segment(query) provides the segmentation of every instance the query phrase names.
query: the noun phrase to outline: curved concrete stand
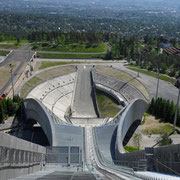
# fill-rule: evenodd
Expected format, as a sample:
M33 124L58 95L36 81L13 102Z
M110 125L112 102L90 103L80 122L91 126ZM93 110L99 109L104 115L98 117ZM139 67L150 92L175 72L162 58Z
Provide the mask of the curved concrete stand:
M55 141L56 137L55 139L54 127L52 118L46 108L42 104L39 100L31 99L26 99L24 102L25 107L26 119L26 123L28 123L28 121L33 120L37 121L41 126L48 139L50 146L52 146L56 144Z
M128 131L133 124L138 125L135 124L137 120L141 122L143 114L144 114L147 109L147 104L144 100L140 99L136 99L130 104L122 115L119 123L117 131L116 148L116 157L118 160L118 154L121 153L125 153L125 151L123 147L123 142L125 138L126 134L127 136ZM133 128L134 129L137 127Z
M114 123L100 126L98 127L94 127L94 130L93 130L96 143L97 144L97 148L102 160L105 162L109 162L121 160L119 158L119 154L124 153L125 153L123 146L124 139L125 139L128 133L132 133L128 130L131 130L131 126L135 124L135 126L137 126L132 129L136 129L138 125L138 123L134 123L141 120L143 115L147 108L147 104L144 100L140 99L136 99L128 106L127 107L119 118L120 118L119 121L114 121L119 123Z

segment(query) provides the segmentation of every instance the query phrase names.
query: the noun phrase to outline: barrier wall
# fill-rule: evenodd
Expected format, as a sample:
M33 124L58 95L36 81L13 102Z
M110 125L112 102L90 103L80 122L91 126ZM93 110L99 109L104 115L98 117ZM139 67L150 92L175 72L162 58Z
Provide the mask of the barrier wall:
M46 152L46 148L21 139L15 137L4 133L0 133L1 144L0 145L0 180L4 180L16 177L22 175L31 173L42 170L43 165L44 161L44 156Z

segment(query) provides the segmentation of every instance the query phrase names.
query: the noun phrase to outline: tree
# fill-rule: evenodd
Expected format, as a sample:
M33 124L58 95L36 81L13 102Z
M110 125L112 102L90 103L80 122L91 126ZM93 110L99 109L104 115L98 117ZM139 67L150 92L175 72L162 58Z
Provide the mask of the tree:
M106 55L105 56L106 61L107 60L111 60L112 58L112 51L107 51Z
M137 133L135 133L133 137L133 142L135 147L139 150L140 150L140 144L142 140L142 135Z
M58 36L56 40L56 44L60 44L61 42L61 38Z
M159 146L163 146L172 144L173 141L172 140L169 136L168 133L165 133L161 135L157 140L157 142Z
M18 108L18 103L14 102L13 101L12 99L8 98L6 101L7 108L7 112L8 116L13 116L17 110Z
M18 45L20 42L20 37L17 37L16 42Z

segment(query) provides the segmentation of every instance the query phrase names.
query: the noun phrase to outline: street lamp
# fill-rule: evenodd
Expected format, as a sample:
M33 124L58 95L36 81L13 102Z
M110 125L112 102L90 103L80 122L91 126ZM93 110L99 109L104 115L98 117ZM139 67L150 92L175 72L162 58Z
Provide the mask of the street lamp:
M179 90L177 101L176 108L176 110L174 118L173 131L172 133L174 134L176 127L177 118L179 105L180 93L180 77L179 77L176 82L175 85Z
M138 54L139 54L138 64L138 68L137 77L139 77L140 69L140 61L141 55L139 50Z
M13 69L12 64L9 64L11 76L11 80L12 86L13 98L14 96L14 89L13 78L13 74L12 76Z
M159 82L159 76L160 78L159 68L157 68L158 79L157 83L156 96L156 101L158 97Z

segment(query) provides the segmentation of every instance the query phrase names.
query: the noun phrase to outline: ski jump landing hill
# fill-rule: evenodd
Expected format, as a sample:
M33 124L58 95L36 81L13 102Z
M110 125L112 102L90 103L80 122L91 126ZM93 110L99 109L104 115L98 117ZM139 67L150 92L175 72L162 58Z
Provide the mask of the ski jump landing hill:
M127 81L121 80L105 74L97 72L92 66L84 67L80 65L75 67L68 73L59 73L57 68L51 68L51 77L47 76L48 71L36 73L35 76L40 79L36 85L31 87L31 88L25 96L23 113L16 117L16 121L23 121L23 127L30 127L31 130L35 124L42 128L42 130L46 137L48 142L48 146L45 154L46 158L44 160L47 165L52 163L71 166L77 166L83 169L82 170L86 169L88 159L93 158L88 156L88 154L86 146L90 146L94 154L93 159L90 160L92 164L95 158L97 167L99 162L102 166L111 166L108 168L116 167L119 161L121 166L118 166L118 172L126 173L133 178L133 167L130 167L122 162L122 156L127 154L123 147L129 141L139 124L141 123L142 117L147 108L147 103L149 99L148 92L142 91ZM88 135L86 125L74 124L71 120L71 116L79 104L81 104L81 96L89 96L88 101L96 101L93 89L94 88L98 89L114 97L124 108L113 118L106 118L93 126L93 122L94 121L88 123L92 125L90 135ZM25 129L21 128L16 132L11 133L15 136L27 140L22 132ZM91 85L89 92L84 93L83 90L87 82ZM80 118L90 122L91 118L86 119L86 117ZM77 84L81 76L81 85ZM82 72L84 78L87 73L87 78L82 79ZM97 102L90 103L97 106ZM32 143L34 134L31 134ZM91 107L92 108L98 110L98 107ZM94 111L97 115L98 120L98 112ZM77 88L78 86L82 86L82 88ZM88 140L90 136L92 140ZM121 165L126 165L126 168Z

